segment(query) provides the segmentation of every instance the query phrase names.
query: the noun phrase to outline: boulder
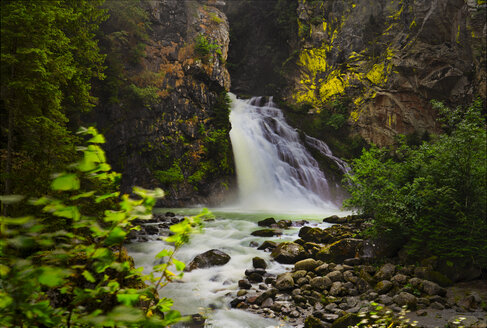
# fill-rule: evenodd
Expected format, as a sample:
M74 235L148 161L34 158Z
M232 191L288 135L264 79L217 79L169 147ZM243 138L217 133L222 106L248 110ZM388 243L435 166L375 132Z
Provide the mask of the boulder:
M229 262L231 258L228 254L216 249L212 249L204 253L197 255L190 263L187 267L187 271L191 271L195 269L207 268L214 266L220 266L225 264Z
M273 250L277 247L277 243L273 241L265 241L256 249L261 250L271 251Z
M354 326L361 321L361 318L356 314L352 313L348 313L343 316L337 319L332 323L331 328L343 328L352 327Z
M408 277L406 275L402 274L397 274L391 278L391 282L392 282L397 285L403 285L407 283L407 281Z
M332 296L338 296L342 293L343 287L343 286L342 282L336 281L334 282L333 282L330 288L329 294Z
M336 215L333 215L329 217L323 219L323 222L329 223L333 223L338 224L344 223L346 222L346 218L344 217L340 218L340 217Z
M292 221L290 220L279 220L277 223L278 228L282 229L286 229L290 227L292 225Z
M255 257L252 259L253 267L256 268L266 269L267 267L266 261L262 258L258 257Z
M298 271L298 270L313 271L319 264L319 262L313 259L309 258L310 259L306 259L296 262L295 265L295 270Z
M343 274L339 271L333 271L329 273L325 276L328 278L332 281L334 282L337 281L342 281L343 279Z
M304 328L325 328L326 326L322 321L315 317L311 315L305 319L304 326Z
M252 236L263 237L269 237L282 235L282 231L275 229L260 229L262 230L257 230L252 232L251 234Z
M250 289L252 286L248 280L246 279L242 279L238 281L238 284L239 288L244 289Z
M306 229L306 233L305 231L302 235L300 235L301 239L302 239L307 242L318 243L326 243L330 242L332 238L330 234L325 230L323 230L319 228L309 228L311 229Z
M316 255L316 259L321 260L325 262L330 262L341 263L346 259L355 257L361 253L363 245L363 239L348 238L344 238L332 244L326 246L321 249Z
M329 278L325 276L326 277L316 277L310 280L310 285L311 285L313 289L323 291L324 289L328 289L332 284L332 282Z
M280 274L277 278L275 285L275 287L279 290L288 290L294 288L294 281L292 276L291 273L287 272L286 273Z
M276 247L272 252L271 255L273 259L280 263L287 264L293 264L302 259L306 258L306 254L305 250L301 245L291 242L283 242Z
M378 294L385 294L389 292L393 287L393 283L391 281L387 280L382 280L376 284L375 289Z
M325 263L315 268L314 272L320 275L325 275L330 272L329 265L328 263Z
M389 263L387 263L383 265L375 275L374 277L378 280L390 280L394 275L396 269L394 265Z
M270 217L257 222L258 226L265 226L269 227L277 223L275 219L271 217Z
M446 294L446 290L441 287L437 284L433 282L427 280L423 280L422 284L421 285L421 290L426 293L426 294L431 296L436 295L445 296Z
M417 302L417 298L413 295L409 293L405 292L401 292L393 297L393 302L400 306L405 306L405 305L410 309L415 309L416 307Z

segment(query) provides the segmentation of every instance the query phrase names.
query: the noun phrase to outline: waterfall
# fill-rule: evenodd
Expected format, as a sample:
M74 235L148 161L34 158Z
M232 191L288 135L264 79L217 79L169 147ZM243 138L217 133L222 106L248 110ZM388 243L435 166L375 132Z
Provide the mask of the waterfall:
M240 207L249 210L291 211L317 211L336 207L331 200L329 183L323 172L319 168L317 161L311 156L301 142L297 131L286 123L282 111L273 103L272 98L255 97L248 100L242 100L231 94L232 104L230 116L230 120L232 127L230 134L235 161L239 191ZM341 169L345 170L349 167L342 161L333 156L325 143L311 137L307 137L306 141L330 158L334 158Z

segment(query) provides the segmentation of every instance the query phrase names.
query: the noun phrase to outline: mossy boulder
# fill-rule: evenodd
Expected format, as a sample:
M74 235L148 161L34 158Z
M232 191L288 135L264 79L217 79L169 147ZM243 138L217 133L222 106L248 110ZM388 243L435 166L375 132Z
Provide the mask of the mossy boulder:
M305 259L307 254L305 250L301 245L291 242L284 242L280 244L272 251L271 256L273 259L280 263L287 264L293 264L300 260Z
M331 328L343 328L352 327L359 323L361 319L357 314L352 313L348 313L343 316L337 319L332 323Z
M345 238L324 247L316 254L315 258L322 261L327 262L342 263L346 259L355 257L361 254L363 246L363 239Z

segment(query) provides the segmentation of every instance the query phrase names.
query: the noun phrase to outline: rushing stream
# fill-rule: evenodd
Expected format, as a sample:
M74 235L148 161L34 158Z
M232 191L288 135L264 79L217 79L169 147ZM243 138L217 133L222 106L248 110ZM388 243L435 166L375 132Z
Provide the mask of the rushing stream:
M187 264L197 255L211 249L218 249L230 255L231 259L226 265L203 269L198 269L184 274L182 281L170 284L163 289L162 294L174 300L174 309L184 314L201 313L208 317L205 327L230 328L249 328L288 327L285 323L272 319L266 318L241 310L231 309L229 303L238 289L238 281L244 277L244 270L252 268L252 258L258 256L267 260L269 273L279 273L285 271L288 266L270 261L269 254L259 250L251 244L260 244L265 240L285 241L297 239L298 228L286 229L281 237L267 238L251 236L251 232L258 229L257 221L271 216L277 219L300 220L304 219L322 228L328 225L321 222L324 217L336 214L344 214L327 197L329 190L328 182L325 176L320 170L317 163L300 142L298 133L285 122L282 112L272 103L272 99L265 101L261 98L253 98L249 100L240 100L232 95L232 110L230 116L232 128L230 132L236 165L239 190L239 202L225 208L211 209L216 219L205 223L202 233L193 235L191 241L179 250L176 257ZM157 263L153 258L161 249L171 247L160 240L153 240L148 242L134 243L127 246L130 254L134 257L136 266L143 266L146 272L150 272L153 265ZM326 156L333 157L327 145L318 140L307 139L312 146L325 152ZM196 215L200 209L170 209L174 213L182 215ZM338 167L348 170L345 163L336 158Z

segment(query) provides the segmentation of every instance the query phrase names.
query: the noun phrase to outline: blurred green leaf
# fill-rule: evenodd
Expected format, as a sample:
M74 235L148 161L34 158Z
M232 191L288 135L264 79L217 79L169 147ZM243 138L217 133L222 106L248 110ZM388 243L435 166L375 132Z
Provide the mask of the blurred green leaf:
M78 190L80 187L80 181L78 177L74 174L62 173L61 175L54 179L52 183L51 184L52 189L55 190L60 190L64 191L71 190Z

